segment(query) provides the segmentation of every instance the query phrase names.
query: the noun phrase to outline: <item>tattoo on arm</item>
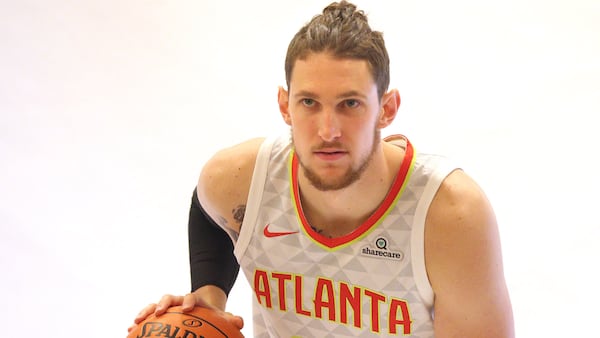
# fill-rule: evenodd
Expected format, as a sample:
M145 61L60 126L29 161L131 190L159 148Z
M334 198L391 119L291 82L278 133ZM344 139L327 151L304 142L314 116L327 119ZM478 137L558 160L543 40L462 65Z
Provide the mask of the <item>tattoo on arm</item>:
M232 210L234 220L241 226L244 217L246 206L247 205L240 205L238 206Z

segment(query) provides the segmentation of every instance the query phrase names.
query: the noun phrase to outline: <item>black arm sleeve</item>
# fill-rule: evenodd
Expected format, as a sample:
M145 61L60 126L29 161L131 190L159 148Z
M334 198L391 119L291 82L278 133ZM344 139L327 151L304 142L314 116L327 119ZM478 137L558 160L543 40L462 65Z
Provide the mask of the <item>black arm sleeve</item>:
M188 228L189 254L191 278L191 292L205 285L214 285L219 287L228 295L237 277L239 270L239 265L233 253L233 244L231 239L227 233L208 216L200 204L196 193L196 189L194 189L189 215Z

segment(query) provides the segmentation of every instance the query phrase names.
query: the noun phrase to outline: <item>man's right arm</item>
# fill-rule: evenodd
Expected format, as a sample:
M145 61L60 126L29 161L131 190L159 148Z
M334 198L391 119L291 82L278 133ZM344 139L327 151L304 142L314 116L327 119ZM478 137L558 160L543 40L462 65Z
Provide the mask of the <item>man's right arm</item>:
M239 271L239 265L233 253L233 244L228 234L207 215L198 199L196 189L194 189L189 214L188 227L189 256L191 280L191 291L204 298L213 305L224 311L227 297L233 286Z
M259 149L265 138L255 138L219 151L206 163L200 175L197 187L197 193L199 201L206 213L222 228L232 234L239 234L243 219L256 159Z
M229 235L208 216L203 209L197 197L196 189L194 189L189 212L188 227L189 254L192 291L184 296L179 296L167 294L162 297L158 303L149 305L140 312L134 320L134 324L128 328L128 332L134 330L136 326L153 313L158 316L166 312L170 306L181 305L183 311L189 311L198 306L216 309L224 312L228 295L236 279L239 270L239 266L233 253L233 244ZM241 317L228 314L224 314L234 325L241 329L244 325Z
M176 296L166 295L157 306L162 307L158 312L165 311L175 301L180 302L184 311L192 310L196 306L215 308L221 311L225 311L227 299L239 272L239 265L233 253L233 244L229 236L204 210L198 199L196 187L192 195L188 221L188 234L191 283L191 292L184 296ZM243 325L243 319L237 316L225 314L234 325L241 329ZM179 301L173 298L180 298Z
M233 252L234 248L234 240L238 236L243 219L245 208L258 151L264 139L256 138L219 151L205 164L201 172L190 210L189 227L190 267L192 282L192 293L183 299L184 308L198 306L210 306L225 310L227 297L236 279L239 270L239 266Z
M184 311L189 310L196 306L209 307L224 311L227 299L229 285L233 285L237 272L233 268L235 260L233 253L233 244L230 237L239 235L257 155L264 138L256 138L222 150L215 154L205 165L200 175L195 195L198 199L198 210L192 205L194 216L198 217L191 226L190 231L194 232L189 240L195 242L191 244L190 250L209 250L197 257L197 253L190 252L190 268L193 272L193 292L189 293L184 296L166 295L157 303L151 304L142 310L135 319L131 330L152 313L159 315L165 312L170 306L181 305ZM206 260L209 265L213 266L219 263L218 255L224 255L229 265L220 277L216 275L211 276L214 272L213 268L204 269L198 262ZM241 329L243 323L240 317L227 314L233 322ZM211 219L219 226L207 225L197 227L199 221ZM203 244L215 239L220 238L207 247ZM198 233L201 233L202 239L197 243ZM213 279L209 283L205 284L208 279Z

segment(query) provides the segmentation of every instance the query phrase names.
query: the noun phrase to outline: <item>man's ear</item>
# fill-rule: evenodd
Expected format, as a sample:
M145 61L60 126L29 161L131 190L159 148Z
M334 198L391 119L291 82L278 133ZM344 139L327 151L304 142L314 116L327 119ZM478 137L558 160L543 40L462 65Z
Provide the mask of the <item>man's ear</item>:
M378 124L378 128L384 128L391 124L395 118L399 109L401 101L400 95L398 89L393 89L383 95L381 103L381 109Z
M289 111L289 95L287 91L281 86L279 86L278 91L278 103L280 112L286 124L291 125L291 117Z

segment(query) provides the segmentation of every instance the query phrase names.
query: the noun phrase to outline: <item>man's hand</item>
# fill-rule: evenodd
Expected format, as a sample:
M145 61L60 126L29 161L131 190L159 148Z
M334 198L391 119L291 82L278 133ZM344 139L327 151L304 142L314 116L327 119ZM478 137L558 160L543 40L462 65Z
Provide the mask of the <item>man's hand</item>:
M184 296L177 296L168 294L163 296L158 303L154 303L150 304L140 311L134 320L134 324L128 328L128 333L133 330L149 316L153 314L158 317L166 312L171 306L182 306L183 312L188 312L192 310L196 307L202 307L209 308L221 313L223 317L233 324L236 327L241 330L244 324L242 317L224 311L227 297L221 289L214 286L208 285Z

